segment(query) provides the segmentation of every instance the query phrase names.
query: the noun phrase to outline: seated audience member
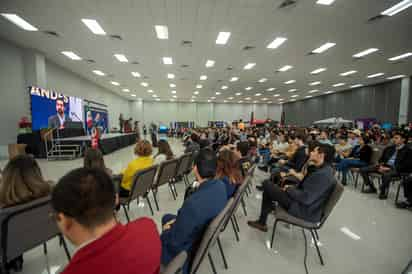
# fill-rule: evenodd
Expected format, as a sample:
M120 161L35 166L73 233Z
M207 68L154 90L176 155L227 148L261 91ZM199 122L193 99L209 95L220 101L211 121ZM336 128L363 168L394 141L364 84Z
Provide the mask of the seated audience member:
M224 184L221 180L215 179L217 164L217 160L215 152L209 149L202 149L195 158L193 170L199 185L196 191L189 196L178 211L177 216L170 214L163 216L162 221L163 231L161 236L162 246L162 264L166 265L183 250L188 251L190 262L190 256L196 252L194 244L199 242L206 225L222 211L227 202L226 188ZM184 268L184 273L188 273L189 267L187 261Z
M199 151L200 149L199 141L199 137L196 133L192 133L189 138L185 145L186 147L184 151L184 153L195 153Z
M281 132L278 136L277 141L276 139L273 143L272 141L272 155L277 156L280 154L284 154L286 151L289 145L287 141L286 140L286 136L282 133Z
M239 162L240 167L241 165L241 169L242 177L244 177L246 176L248 171L252 165L253 164L251 159L249 155L249 151L250 145L249 147L249 142L238 142L236 146L236 151L239 157L240 157Z
M174 155L170 147L169 143L165 140L164 141L163 139L158 141L158 152L155 156L154 158L154 162L155 164L159 164L164 161L166 160L170 160L174 158Z
M346 136L342 135L339 135L337 138L338 143L335 145L336 155L336 162L338 162L342 159L349 157L351 153L352 148L350 144L347 141L347 140Z
M240 158L236 154L235 152L226 148L222 148L219 153L217 160L217 166L216 177L224 182L228 199L232 197L238 186L241 184L243 179L241 173L241 167L239 166L239 162Z
M353 148L352 152L349 158L345 158L340 161L337 166L337 170L342 172L342 184L345 185L347 184L347 174L350 168L355 168L353 167L361 168L369 165L371 159L372 153L372 149L369 145L370 140L364 135L358 138L359 145Z
M106 168L103 155L101 151L97 149L90 148L86 150L84 157L84 163L83 167L88 168L100 168L105 171L106 171L109 176L112 176L112 170L108 168Z
M378 165L362 168L360 172L362 176L364 182L369 188L364 191L364 193L377 193L376 189L369 177L369 173L377 173L381 174L382 178L382 183L380 189L379 199L387 199L387 191L389 187L390 183L394 177L398 177L402 173L408 173L412 172L412 150L405 145L406 139L406 133L396 132L393 135L393 141L394 145L386 147L383 152Z
M19 155L9 161L2 172L2 177L0 183L0 208L6 208L27 203L50 194L51 188L51 183L44 180L39 166L33 157L26 155ZM8 270L12 269L17 272L22 271L23 261L23 257L22 255L15 258L8 258L12 260L5 266Z
M359 145L358 138L361 134L361 131L358 129L354 129L356 130L352 130L348 131L348 143L352 146L350 147L354 147L358 145Z
M302 134L297 134L295 137L294 142L296 147L296 151L295 152L289 159L290 160L283 160L283 159L278 161L279 167L275 167L272 171L272 173L281 172L286 172L291 169L293 169L298 172L300 172L302 168L304 163L306 162L307 156L305 152L305 148L304 141L307 138Z
M74 254L70 262L61 274L119 273L126 274L158 274L160 267L161 245L156 225L150 218L141 218L124 225L116 221L113 212L114 202L114 188L110 177L100 169L79 168L70 172L60 179L52 194L52 206L55 212L55 217L60 230L76 247Z
M131 190L133 177L137 171L142 170L149 167L153 165L152 151L152 147L149 141L145 140L139 140L134 148L134 152L137 158L133 160L129 163L127 167L122 173L123 176L122 179L119 192L120 197L128 197Z
M323 130L324 131L321 131L318 141L319 143L324 144L333 145L331 141L329 139L328 132Z
M323 206L330 196L335 186L336 182L331 165L335 152L334 147L326 144L319 144L310 154L310 160L316 168L313 172L307 174L302 181L295 187L289 187L284 190L277 185L270 182L264 184L263 198L262 200L260 218L256 221L249 221L248 225L259 230L267 232L267 218L269 214L273 209L273 202L277 202L278 205L287 210L289 214L310 222L319 222L321 218Z

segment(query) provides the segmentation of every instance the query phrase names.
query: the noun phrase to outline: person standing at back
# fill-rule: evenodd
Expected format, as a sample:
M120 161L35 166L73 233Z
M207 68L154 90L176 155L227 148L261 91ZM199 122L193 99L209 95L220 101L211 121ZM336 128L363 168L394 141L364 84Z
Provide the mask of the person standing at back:
M61 178L52 193L52 206L57 224L63 235L69 239L75 247L75 252L70 262L61 274L88 274L92 273L107 274L117 273L126 274L158 274L160 269L160 261L161 249L159 235L155 224L150 218L141 218L124 225L116 221L113 212L115 201L114 189L111 179L106 172L101 169L78 168L72 171Z

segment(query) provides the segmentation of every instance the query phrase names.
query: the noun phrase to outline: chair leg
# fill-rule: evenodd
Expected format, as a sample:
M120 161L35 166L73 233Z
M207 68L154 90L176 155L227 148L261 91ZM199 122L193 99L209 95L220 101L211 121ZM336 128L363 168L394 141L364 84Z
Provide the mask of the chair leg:
M210 264L212 268L213 273L216 274L217 274L217 272L212 258L210 253L208 251L208 257Z
M167 184L169 185L169 189L172 194L174 200L176 200L176 198L175 193L171 184L172 183Z
M237 231L240 232L240 228L238 223L236 215L233 215L234 222L236 226Z
M400 180L398 185L396 194L395 199L395 204L399 203L398 202L400 192L401 184L402 184L402 180Z
M44 253L46 256L48 252L47 251L47 242L44 242L43 245Z
M149 198L147 194L146 197L145 197L148 204L149 208L151 212L152 217L154 214L154 212Z
M318 243L314 234L313 230L310 230L312 237L314 241L315 246L320 260L321 265L324 265L324 262L318 246Z
M152 190L152 192L155 204L157 211L160 211L159 205L157 199L157 190L155 191Z
M69 262L71 260L71 258L66 242L63 236L60 236L60 239L64 249L67 257Z
M230 218L231 223L233 228L233 230L235 234L236 240L239 242L240 241L237 229L233 220L233 218Z
M242 196L241 201L242 206L244 213L244 215L247 216L246 205Z
M122 205L123 208L127 219L127 222L131 222L130 221L127 210L125 205Z
M313 230L317 240L319 241L320 238L319 237L317 230Z
M226 258L221 244L220 239L221 238L217 237L217 241L219 249L221 254L225 269L227 270L228 268L228 266Z
M272 232L271 242L270 246L271 250L273 247L275 234L278 221L277 218L274 223L273 229Z
M356 190L357 188L359 176L359 172L357 172L356 175L355 181L355 185L354 186Z

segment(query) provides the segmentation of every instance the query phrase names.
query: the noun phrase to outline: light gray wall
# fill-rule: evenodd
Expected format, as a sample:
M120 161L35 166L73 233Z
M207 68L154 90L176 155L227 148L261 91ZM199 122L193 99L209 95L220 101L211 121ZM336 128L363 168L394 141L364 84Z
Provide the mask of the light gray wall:
M286 124L305 126L309 125L315 121L332 117L342 117L346 119L369 118L375 118L383 122L397 123L398 119L400 100L401 84L401 80L397 80L376 85L363 87L352 90L340 92L333 94L317 97L310 99L297 101L293 103L287 103L283 105L286 119Z

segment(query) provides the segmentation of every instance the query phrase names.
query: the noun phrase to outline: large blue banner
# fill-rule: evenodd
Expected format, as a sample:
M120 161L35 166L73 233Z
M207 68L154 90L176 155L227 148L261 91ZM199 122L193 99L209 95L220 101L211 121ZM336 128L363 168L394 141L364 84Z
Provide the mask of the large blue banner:
M77 97L67 96L52 90L48 90L36 87L30 87L31 103L32 129L37 130L44 128L64 128L67 122L74 122L83 121L82 99Z
M95 108L93 107L85 106L85 112L84 110L85 116L85 123L88 136L89 135L91 135L93 127L94 127L98 128L100 133L102 134L104 133L108 133L108 114L106 110Z

